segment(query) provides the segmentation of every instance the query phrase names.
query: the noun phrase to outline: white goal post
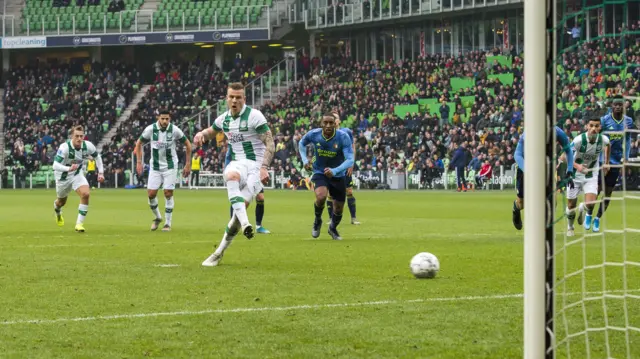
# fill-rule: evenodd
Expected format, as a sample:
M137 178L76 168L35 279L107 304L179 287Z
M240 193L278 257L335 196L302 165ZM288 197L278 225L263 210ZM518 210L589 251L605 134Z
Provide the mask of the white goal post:
M526 20L524 24L524 50L526 57L524 64L524 85L525 97L524 118L526 133L525 150L526 156L526 169L524 173L525 195L524 201L526 209L524 219L524 359L543 359L547 348L546 337L546 311L545 304L552 303L553 299L547 302L545 285L546 245L545 241L546 231L546 196L542 195L546 190L548 158L546 153L547 127L550 120L546 111L547 96L553 96L551 85L555 78L547 78L547 58L553 58L553 34L547 31L547 11L554 13L553 8L554 0L525 0L524 9ZM555 130L550 135L554 136Z
M193 173L191 173L188 183L188 189L226 189L224 178L224 175L221 173L214 173L205 171L199 173L198 177L197 179ZM272 170L269 171L270 178L269 183L263 187L266 189L275 189L275 172Z

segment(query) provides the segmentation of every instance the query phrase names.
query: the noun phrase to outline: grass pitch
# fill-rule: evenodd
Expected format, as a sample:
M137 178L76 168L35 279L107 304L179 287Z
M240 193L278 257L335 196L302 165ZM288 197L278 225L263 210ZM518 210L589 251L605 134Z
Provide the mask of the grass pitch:
M72 196L64 210L66 227L56 227L52 207L55 191L0 191L0 357L59 358L137 358L141 357L200 358L513 358L522 356L522 322L523 254L522 233L512 229L510 214L513 192L496 193L402 192L357 192L358 217L364 224L352 227L346 217L341 227L342 242L331 241L324 224L320 239L310 238L313 213L311 192L267 191L265 224L274 234L256 236L251 242L239 235L218 268L206 268L199 266L219 242L229 217L226 192L177 190L172 233L149 232L151 216L143 190L101 190L93 191L84 235L73 232L79 199ZM640 273L635 265L608 268L603 278L601 268L582 272L566 281L565 292L595 291L610 290L640 290ZM626 357L627 342L632 356L640 356L640 337L632 330L628 336L611 330L607 339L601 331L590 334L588 349L583 335L570 342L571 357L584 357L587 349L593 357ZM622 299L611 298L604 307L601 301L587 302L587 325L596 326L613 325L640 326L639 300L627 297L627 314ZM567 247L557 271L570 273L586 265L603 263L602 237L590 237ZM604 245L607 261L640 261L639 234L616 235L608 233ZM434 252L441 262L441 271L434 280L414 280L409 270L409 259L420 251ZM610 224L621 223L624 212L628 227L638 226L640 206L628 200L624 211L619 201L611 204ZM568 309L557 321L559 333L584 331L583 306ZM567 296L568 303L577 301L582 294ZM567 357L567 346L562 346L558 357ZM248 216L254 222L253 207ZM563 221L556 230L564 230ZM565 239L558 237L559 247Z

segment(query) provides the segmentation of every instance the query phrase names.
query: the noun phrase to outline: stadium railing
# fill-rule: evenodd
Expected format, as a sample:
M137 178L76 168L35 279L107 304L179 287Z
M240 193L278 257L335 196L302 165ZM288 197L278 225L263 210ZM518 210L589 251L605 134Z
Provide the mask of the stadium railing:
M509 4L523 3L525 0L462 0L450 1L447 6L441 6L441 1L427 0L412 1L408 0L370 0L351 4L347 3L340 7L332 6L320 6L303 10L305 26L308 29L314 29L340 25L350 25L356 23L379 21L429 14L436 14L462 10L478 9Z
M68 35L88 35L93 34L154 32L190 31L241 29L265 29L281 25L284 16L286 20L290 16L296 16L296 12L284 7L278 3L274 3L272 8L268 6L235 6L223 9L187 9L175 13L162 10L127 10L116 13L90 14L71 14L41 15L35 23L32 16L23 16L21 29L13 15L3 15L3 36Z
M298 78L298 69L297 56L302 53L303 48L299 48L285 53L283 59L245 85L246 102L250 107L259 108L267 101L272 102L280 96L285 94L289 87L296 83ZM226 111L226 101L223 99L217 103L217 113L221 114Z

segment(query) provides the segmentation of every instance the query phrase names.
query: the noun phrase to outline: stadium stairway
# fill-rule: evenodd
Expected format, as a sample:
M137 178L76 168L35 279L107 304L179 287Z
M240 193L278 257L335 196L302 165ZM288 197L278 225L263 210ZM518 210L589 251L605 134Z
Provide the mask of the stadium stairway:
M125 110L121 114L116 123L111 128L107 134L102 138L97 147L100 152L104 146L110 144L112 140L112 137L116 134L117 130L121 125L125 121L131 116L132 111L136 108L138 104L147 93L152 86L153 85L143 85L139 90L134 97L131 102Z
M5 121L4 112L4 108L3 101L0 101L0 170L4 170L5 155L5 151L4 153L5 148L4 127L4 119ZM0 89L0 97L4 99L4 89Z
M158 6L161 2L161 0L146 0L142 5L140 9L140 14L138 20L138 26L141 31L151 31L152 16L149 16L150 12L154 12L158 10Z
M25 5L26 1L24 0L5 0L6 9L4 13L7 18L5 27L6 31L11 31L12 27L16 33L10 35L20 35L16 32L22 27L22 11ZM12 26L11 21L15 21Z

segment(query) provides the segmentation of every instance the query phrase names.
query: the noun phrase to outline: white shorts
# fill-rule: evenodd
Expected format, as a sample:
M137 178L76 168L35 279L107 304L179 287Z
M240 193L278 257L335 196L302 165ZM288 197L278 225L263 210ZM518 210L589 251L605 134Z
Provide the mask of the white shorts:
M567 193L567 199L576 199L580 193L580 192L584 192L586 194L598 194L598 176L594 176L591 178L585 179L587 178L577 179L579 178L574 179L574 188L572 189L568 188Z
M68 197L68 196L71 191L76 191L80 187L84 185L89 186L89 185L86 179L81 173L77 175L73 176L64 180L56 180L56 192L58 198L64 198Z
M157 190L161 187L166 190L174 190L177 179L176 176L176 169L170 169L162 171L156 171L152 169L149 172L148 182L147 185L147 189L152 190Z
M240 187L243 197L247 202L251 202L256 195L262 191L263 186L260 180L260 167L255 161L245 160L241 160L237 161L231 161L226 167L224 171L225 183L228 172L236 172L240 174Z

